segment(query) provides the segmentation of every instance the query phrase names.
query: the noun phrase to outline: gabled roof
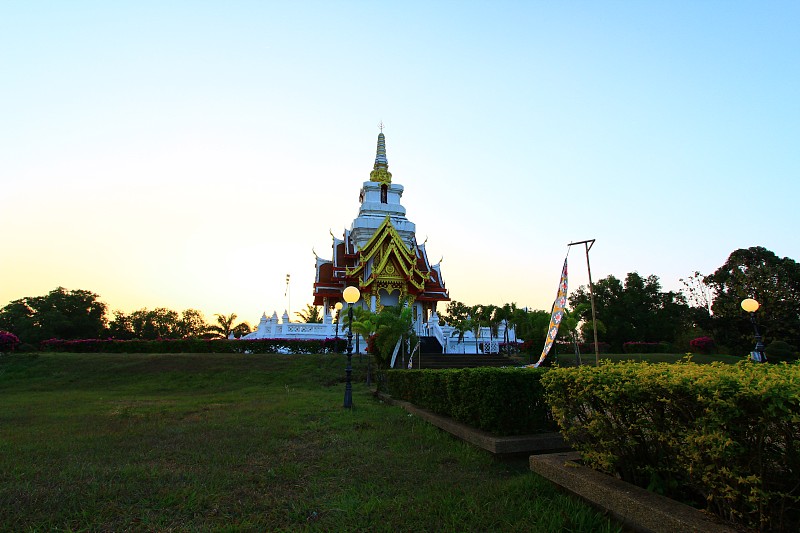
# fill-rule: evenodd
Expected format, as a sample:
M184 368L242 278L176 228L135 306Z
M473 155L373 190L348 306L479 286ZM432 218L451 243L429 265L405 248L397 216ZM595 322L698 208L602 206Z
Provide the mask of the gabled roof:
M361 286L365 288L370 286L375 280L390 278L396 279L400 278L408 282L419 291L424 291L425 283L429 278L431 273L421 271L418 266L416 253L407 247L393 225L388 215L371 238L359 252L359 261L352 269L348 268L346 272L347 277L357 277L361 279ZM398 267L402 273L395 272ZM365 277L364 270L369 270Z

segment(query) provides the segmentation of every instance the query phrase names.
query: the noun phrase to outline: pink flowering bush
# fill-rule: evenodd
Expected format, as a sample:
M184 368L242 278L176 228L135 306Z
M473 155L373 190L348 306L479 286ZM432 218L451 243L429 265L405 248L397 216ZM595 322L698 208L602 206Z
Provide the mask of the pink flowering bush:
M12 333L5 331L0 330L0 353L7 352L12 352L19 345L20 341L18 337Z
M715 343L713 339L707 336L703 336L694 339L689 342L691 350L700 353L705 354L709 354L713 352L715 348Z

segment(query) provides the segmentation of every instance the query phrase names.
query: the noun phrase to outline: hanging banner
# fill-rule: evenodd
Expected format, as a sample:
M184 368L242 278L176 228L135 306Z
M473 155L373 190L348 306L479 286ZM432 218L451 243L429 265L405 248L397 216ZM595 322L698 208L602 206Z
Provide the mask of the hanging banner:
M549 353L552 347L557 335L560 323L563 317L566 304L568 282L567 284L567 258L565 258L556 299L554 303L546 341L541 355L538 361L533 365L527 365L534 367L539 367Z

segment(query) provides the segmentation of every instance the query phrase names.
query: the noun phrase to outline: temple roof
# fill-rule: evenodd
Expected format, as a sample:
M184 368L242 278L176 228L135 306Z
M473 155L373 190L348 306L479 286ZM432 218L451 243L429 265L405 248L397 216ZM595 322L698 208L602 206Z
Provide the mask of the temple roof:
M317 260L317 274L314 285L314 305L322 305L327 301L329 305L341 299L341 291L348 285L358 285L364 295L380 296L397 290L415 300L433 303L450 300L439 265L430 265L424 243L418 244L415 237L416 225L405 217L405 209L401 204L403 185L391 182L386 153L385 138L382 130L378 137L375 160L369 181L363 182L359 197L360 206L358 215L349 230L345 230L343 239L333 238L331 260Z

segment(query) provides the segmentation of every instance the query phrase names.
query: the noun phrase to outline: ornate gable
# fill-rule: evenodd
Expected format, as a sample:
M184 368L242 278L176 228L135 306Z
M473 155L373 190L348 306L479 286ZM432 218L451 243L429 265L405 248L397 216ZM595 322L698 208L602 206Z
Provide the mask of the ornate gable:
M373 293L380 289L384 289L389 293L399 289L403 296L407 295L413 297L424 290L426 281L430 279L430 273L420 271L417 264L417 256L415 252L407 247L387 216L372 237L359 252L358 262L353 268L347 270L346 277L359 279L361 289L369 293Z

